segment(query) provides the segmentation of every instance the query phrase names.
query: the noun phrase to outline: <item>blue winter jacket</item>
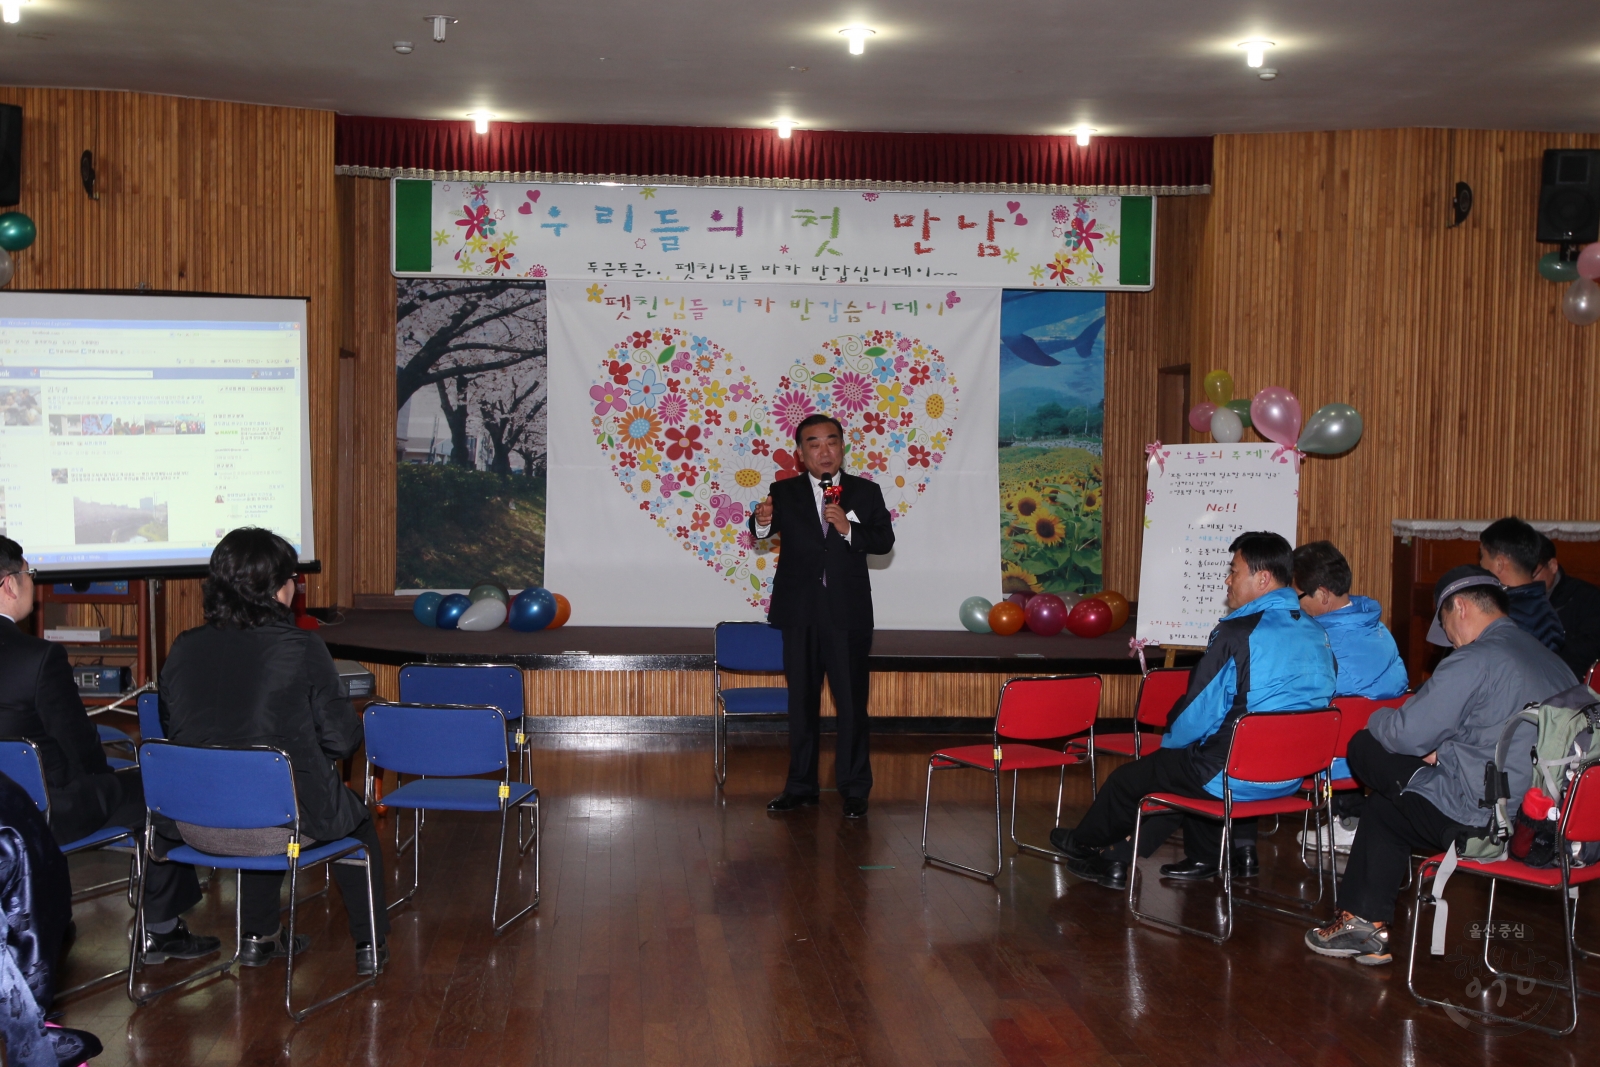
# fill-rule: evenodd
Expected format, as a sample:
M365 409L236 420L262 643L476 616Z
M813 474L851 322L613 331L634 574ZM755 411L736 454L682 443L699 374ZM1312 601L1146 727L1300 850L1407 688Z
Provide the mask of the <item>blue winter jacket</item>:
M1237 720L1247 712L1307 710L1328 707L1335 692L1336 665L1326 632L1300 610L1298 598L1292 589L1280 587L1225 616L1212 631L1205 654L1192 673L1188 690L1172 709L1162 747L1186 749L1198 776L1210 795L1221 798L1228 750ZM1277 798L1295 792L1303 779L1263 783L1234 780L1231 787L1236 801Z
M1327 633L1337 664L1336 696L1358 696L1373 699L1385 699L1403 695L1408 687L1408 676L1391 633L1381 622L1381 607L1374 599L1353 595L1348 606L1314 618ZM1347 762L1342 757L1335 760L1331 770L1334 779L1349 778Z

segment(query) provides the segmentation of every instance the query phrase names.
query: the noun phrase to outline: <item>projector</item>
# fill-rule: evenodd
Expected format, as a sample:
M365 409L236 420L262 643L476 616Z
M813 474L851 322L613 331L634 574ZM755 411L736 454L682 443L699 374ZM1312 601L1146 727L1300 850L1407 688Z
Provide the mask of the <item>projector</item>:
M348 698L357 698L371 696L374 690L375 682L374 675L358 662L346 659L336 659L334 663L339 673L343 695Z
M131 669L127 667L87 666L79 666L72 669L75 682L80 695L91 696L119 695L131 686Z

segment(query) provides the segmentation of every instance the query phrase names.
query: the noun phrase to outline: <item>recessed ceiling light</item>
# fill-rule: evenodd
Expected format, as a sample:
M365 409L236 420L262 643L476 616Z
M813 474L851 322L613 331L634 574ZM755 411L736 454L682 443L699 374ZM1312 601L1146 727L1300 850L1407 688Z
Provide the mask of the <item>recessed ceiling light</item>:
M13 24L20 22L20 10L23 5L31 2L31 0L0 0L0 12L3 12L3 22Z
M446 29L448 25L459 23L458 18L452 16L435 14L422 16L423 20L432 24L432 39L437 43L443 43L446 39Z
M1275 68L1265 67L1258 72L1258 77L1262 80L1273 80L1278 76L1278 72Z
M468 113L467 117L474 121L474 133L479 134L488 134L491 120L497 116L488 110L479 110Z
M1254 38L1239 43L1237 47L1246 49L1247 55L1247 65L1251 68L1258 68L1262 67L1266 50L1275 46L1275 42L1258 38Z
M809 71L809 66L799 66L791 65L788 69L792 72L801 73L805 73Z
M411 41L395 41L393 47L395 52L402 55L407 55L412 53L414 46Z
M1082 146L1089 146L1091 139L1091 135L1099 131L1095 128L1084 126L1078 126L1069 131L1073 134L1077 145Z
M849 53L853 55L864 55L866 39L875 35L875 30L859 26L852 26L838 31L840 35L845 36L849 43Z
M789 139L793 130L799 126L796 120L785 118L773 120L772 124L777 128L778 135L780 139Z

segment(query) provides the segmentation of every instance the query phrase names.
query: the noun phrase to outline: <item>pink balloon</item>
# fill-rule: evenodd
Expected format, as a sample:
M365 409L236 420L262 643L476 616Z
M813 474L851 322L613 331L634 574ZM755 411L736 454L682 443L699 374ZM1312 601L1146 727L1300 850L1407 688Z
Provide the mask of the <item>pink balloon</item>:
M1188 415L1188 422L1193 429L1198 432L1209 432L1211 415L1217 410L1217 405L1208 401L1204 401L1193 406Z
M1298 439L1302 421L1302 412L1297 398L1288 390L1282 387L1270 386L1257 393L1250 404L1250 413L1253 426L1262 436L1280 445L1293 447Z
M1040 594L1031 598L1025 609L1025 622L1030 631L1043 636L1053 636L1060 633L1066 623L1068 612L1064 602L1058 597L1052 594Z
M1581 250L1576 263L1577 272L1581 277L1591 280L1600 279L1600 243L1594 243L1586 246Z

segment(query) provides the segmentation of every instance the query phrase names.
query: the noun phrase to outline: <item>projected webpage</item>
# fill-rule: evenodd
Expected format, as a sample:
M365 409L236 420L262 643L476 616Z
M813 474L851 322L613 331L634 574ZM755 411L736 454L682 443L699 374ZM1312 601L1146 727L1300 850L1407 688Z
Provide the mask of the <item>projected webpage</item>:
M230 529L246 524L269 527L301 548L303 522L302 329L300 322L218 322L0 317L0 530L23 545L31 564L48 570L95 569L133 562L158 566L206 562L215 543Z

